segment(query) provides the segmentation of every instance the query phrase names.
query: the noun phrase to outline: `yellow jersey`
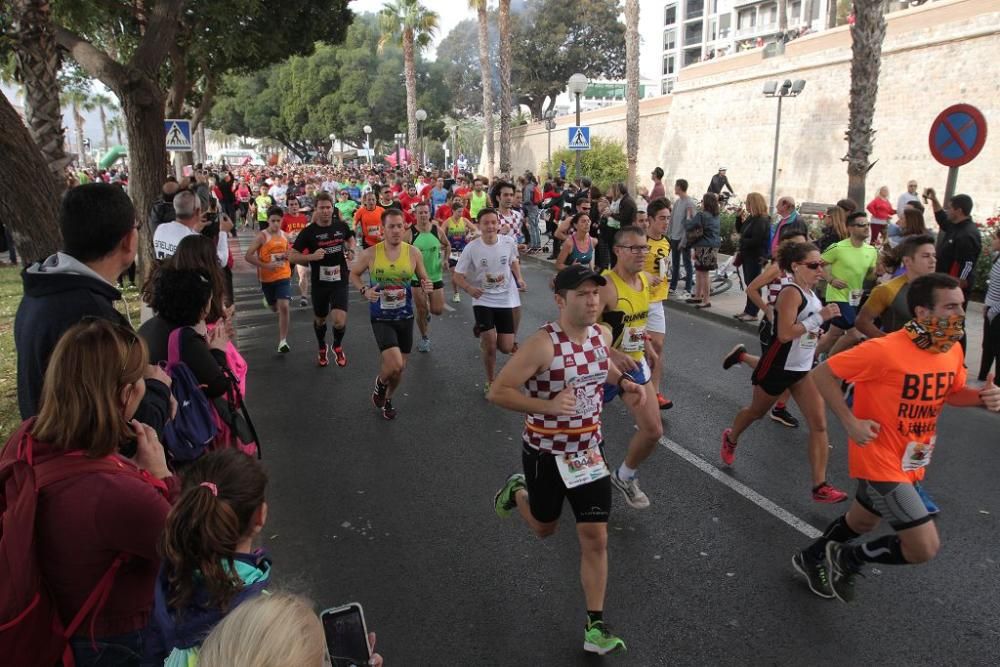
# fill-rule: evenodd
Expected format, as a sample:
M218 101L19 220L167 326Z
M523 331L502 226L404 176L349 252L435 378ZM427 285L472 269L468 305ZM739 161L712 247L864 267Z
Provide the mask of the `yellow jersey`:
M614 284L617 294L617 301L613 308L605 311L601 317L603 322L611 327L613 339L612 345L636 360L642 360L644 356L646 331L650 299L648 280L643 272L638 274L642 286L640 290L635 289L610 269L604 271L602 275Z

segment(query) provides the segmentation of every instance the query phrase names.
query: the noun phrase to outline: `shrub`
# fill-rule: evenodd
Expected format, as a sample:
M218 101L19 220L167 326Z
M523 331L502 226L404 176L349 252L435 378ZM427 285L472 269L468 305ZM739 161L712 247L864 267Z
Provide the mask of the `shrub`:
M581 175L590 178L594 186L606 191L614 182L624 182L627 177L627 163L624 145L619 141L591 136L591 150L581 152ZM558 175L560 161L565 160L567 164L567 179L572 179L574 175L575 152L564 147L552 152L552 169L547 161L542 161L538 173L544 176L550 174L554 177Z

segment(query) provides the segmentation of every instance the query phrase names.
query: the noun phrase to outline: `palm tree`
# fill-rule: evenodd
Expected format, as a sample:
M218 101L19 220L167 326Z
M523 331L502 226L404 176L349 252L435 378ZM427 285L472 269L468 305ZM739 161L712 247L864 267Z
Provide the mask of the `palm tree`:
M96 93L91 97L91 101L99 112L102 131L102 151L107 152L109 146L106 114L105 109L113 107L113 102L110 97L101 93Z
M632 193L636 192L637 158L639 138L639 15L640 9L638 0L625 0L625 20L626 30L625 35L626 57L626 145L628 172L627 179L628 190Z
M500 108L500 170L502 175L509 177L511 173L511 114L512 110L511 87L511 65L512 55L510 19L510 0L499 0L498 24L499 38Z
M122 131L124 128L124 121L121 115L117 114L109 119L106 126L106 130L109 134L113 130L115 133L117 145L123 145L122 135Z
M875 132L872 127L878 88L882 45L886 31L886 23L882 3L866 1L854 2L855 23L850 28L852 40L851 80L849 106L849 123L846 135L848 146L847 155L842 159L848 163L848 198L860 203L865 201L865 180L870 167L869 158L873 149L873 140Z
M63 101L71 107L75 126L76 147L78 155L78 166L83 166L85 163L83 123L85 122L85 118L80 111L90 111L95 108L94 104L89 93L77 89L68 91L63 94Z
M494 153L493 116L492 71L489 54L489 42L488 23L487 0L469 0L469 6L477 10L478 26L479 55L483 95L484 136L486 145L487 163L487 177L492 181L494 174Z
M438 14L425 8L418 0L387 0L379 14L381 34L379 42L380 51L388 41L401 40L403 53L406 91L408 148L412 161L419 151L418 138L415 59L416 52L428 46L438 26L439 20Z

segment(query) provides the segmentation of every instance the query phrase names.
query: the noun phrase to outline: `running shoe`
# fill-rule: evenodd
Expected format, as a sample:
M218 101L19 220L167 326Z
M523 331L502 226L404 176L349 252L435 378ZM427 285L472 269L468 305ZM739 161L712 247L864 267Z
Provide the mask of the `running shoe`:
M834 504L846 501L849 498L847 494L826 482L824 482L812 491L812 495L814 502L829 504Z
M731 441L730 437L732 430L731 428L727 428L723 433L720 454L722 460L725 465L731 466L734 462L737 443Z
M386 398L382 407L382 415L385 420L392 420L396 417L397 413L396 409L393 407L390 399Z
M816 595L825 599L831 599L835 597L829 581L825 560L817 561L810 556L807 551L803 550L793 555L792 561L794 569L806 578L809 589Z
M940 509L933 499L920 483L914 483L914 487L923 503L929 515L933 516L940 513Z
M290 351L290 347L287 342L287 341L283 339L280 342L276 350L280 353L287 353Z
M346 367L347 363L347 359L345 354L342 348L338 346L333 348L336 363L340 367Z
M386 404L386 395L388 387L381 382L380 378L376 375L375 382L375 388L372 394L372 401L375 407L381 409Z
M488 398L489 392L491 387L491 383L489 382L485 382L484 385L484 397Z
M451 300L455 303L459 303L461 302L461 298L460 294L456 292L453 296Z
M495 495L493 504L496 514L501 518L507 518L516 507L516 492L520 489L526 488L524 475L520 473L514 473L508 477L503 487L500 488Z
M747 351L745 346L741 344L738 344L727 354L723 361L723 366L724 370L728 370L732 367L741 363L742 357Z
M830 575L831 589L836 597L846 603L852 602L855 596L854 579L860 573L859 569L850 564L846 557L844 545L830 540L826 547L826 566Z
M309 303L307 297L303 296L299 299L300 307L305 307L309 305Z
M627 650L626 646L622 639L611 633L610 628L602 621L596 621L587 625L585 632L584 651L591 653L595 653L599 655L603 655L620 650L622 653Z
M418 351L422 353L428 353L431 349L430 342L429 338L424 337L418 342L417 347Z
M633 477L630 481L625 481L620 478L617 469L611 472L611 482L623 495L627 504L634 509L644 509L650 507L650 501L648 497L639 487L637 477Z
M662 393L657 393L657 398L658 406L660 410L668 410L672 408L674 404L671 400L664 397Z
M775 406L770 412L769 415L772 420L791 428L797 428L799 425L799 421L788 411L787 407L779 407Z
M318 358L317 362L320 367L324 367L328 365L328 346L324 346L319 349L318 354Z

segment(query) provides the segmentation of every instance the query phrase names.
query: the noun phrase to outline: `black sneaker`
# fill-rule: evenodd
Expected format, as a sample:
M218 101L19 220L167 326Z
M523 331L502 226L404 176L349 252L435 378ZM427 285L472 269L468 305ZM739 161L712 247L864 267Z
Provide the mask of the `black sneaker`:
M724 370L728 370L732 367L739 364L743 355L746 353L746 347L740 343L734 347L726 356L723 361L723 366Z
M799 421L788 411L786 407L775 407L770 411L769 415L771 419L785 426L792 428L797 428L799 425Z
M382 414L383 418L387 420L391 420L395 418L397 414L397 410L393 407L390 399L385 399L382 408Z
M854 577L860 574L859 570L847 561L844 545L832 541L827 543L826 552L826 566L830 575L830 587L836 597L846 603L852 602L855 597Z
M385 405L386 401L387 386L382 383L377 375L375 381L375 389L372 395L372 402L375 407L381 409Z
M806 578L809 589L816 595L825 599L831 599L835 597L834 593L831 587L825 561L816 561L805 550L795 553L792 560L794 569Z

